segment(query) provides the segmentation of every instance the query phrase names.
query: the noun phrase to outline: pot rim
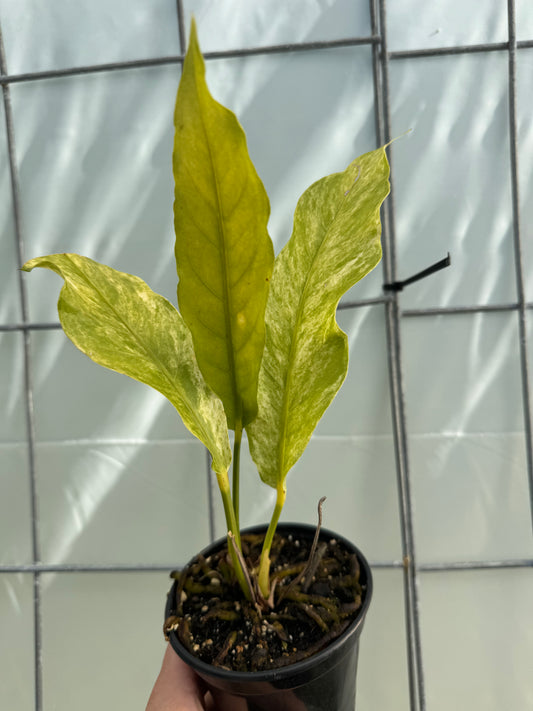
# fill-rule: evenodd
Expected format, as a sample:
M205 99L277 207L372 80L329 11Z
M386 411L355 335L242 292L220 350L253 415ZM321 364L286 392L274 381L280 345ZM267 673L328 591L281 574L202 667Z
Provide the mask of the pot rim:
M288 678L296 674L303 673L320 665L323 659L330 657L346 642L347 638L355 634L363 624L372 597L373 585L371 569L367 560L358 547L345 537L327 528L321 528L320 537L334 538L356 554L361 568L366 573L365 594L357 616L343 633L324 648L307 659L269 670L250 672L240 672L216 667L201 660L188 651L182 644L174 631L170 632L169 637L170 643L176 653L199 674L222 680L237 682L261 682L277 680ZM278 524L277 531L303 531L314 534L316 527L310 524L286 522ZM267 530L267 524L260 524L242 529L241 534L262 532ZM204 555L226 542L226 536L214 542L200 552Z

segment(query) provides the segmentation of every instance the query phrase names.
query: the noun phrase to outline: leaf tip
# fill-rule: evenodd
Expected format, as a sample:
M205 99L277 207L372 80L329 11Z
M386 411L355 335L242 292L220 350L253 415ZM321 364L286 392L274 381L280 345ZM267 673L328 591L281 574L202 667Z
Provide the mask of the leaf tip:
M201 52L198 37L198 33L196 20L193 14L191 20L189 35L187 52L185 57L192 55L200 55L201 57Z
M26 272L31 272L37 265L38 267L38 258L33 258L35 259L27 260L20 268L20 270Z
M196 21L192 15L187 48L182 67L182 74L178 91L178 100L179 98L179 93L183 83L192 82L192 87L197 87L199 81L201 83L205 81L205 64L199 44ZM177 112L179 102L176 105Z
M189 45L192 44L198 44L197 26L196 21L194 14L192 14L191 19L189 37Z

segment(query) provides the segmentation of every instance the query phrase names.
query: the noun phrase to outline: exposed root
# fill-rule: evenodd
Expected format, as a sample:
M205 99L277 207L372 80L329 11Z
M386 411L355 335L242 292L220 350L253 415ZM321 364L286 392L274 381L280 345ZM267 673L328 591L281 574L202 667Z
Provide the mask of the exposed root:
M364 597L364 589L361 585L359 565L353 554L348 552L334 539L313 544L309 538L278 535L274 538L271 554L272 567L271 588L268 601L262 598L255 587L253 576L248 575L256 600L246 600L234 576L227 583L228 549L220 549L205 560L199 559L176 582L176 608L165 622L165 635L176 634L188 650L207 663L240 671L255 671L273 668L304 659L320 650L341 633L356 615ZM248 571L253 570L258 562L262 545L262 537L250 538L246 535L242 537L243 557Z
M237 639L237 631L232 631L227 637L223 647L220 652L215 659L214 664L219 666L223 665L224 662L228 654L234 645Z

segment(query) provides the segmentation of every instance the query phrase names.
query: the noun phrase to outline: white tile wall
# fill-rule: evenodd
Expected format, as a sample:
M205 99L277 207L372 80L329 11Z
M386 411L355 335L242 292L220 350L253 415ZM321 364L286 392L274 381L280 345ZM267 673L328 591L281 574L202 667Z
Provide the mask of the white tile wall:
M522 247L524 263L524 272L523 277L527 301L533 301L533 241L531 237L531 226L533 222L533 201L531 197L533 190L533 166L529 156L533 150L533 127L530 117L531 111L529 106L532 88L533 49L525 49L518 54L517 61L517 129L520 149L518 157L518 169L519 177L522 238ZM523 6L523 16L528 15ZM530 15L530 21L533 25L533 19Z
M61 69L71 67L179 54L177 26L176 4L170 0L153 0L148 6L140 0L98 0L85 4L74 4L66 0L58 0L51 6L45 6L37 0L22 0L11 5L3 15L6 49L11 74Z
M14 120L18 127L16 156L19 173L27 258L58 252L79 252L122 271L137 274L155 290L176 303L176 272L171 257L173 248L172 211L173 192L171 166L172 126L170 122L181 70L175 66L100 74L16 85L12 90ZM56 304L60 281L50 274L36 273L28 291L31 320L57 321Z
M405 630L403 623L403 577L400 570L378 570L373 571L374 585L373 601L365 622L365 628L360 643L356 701L358 711L372 711L377 708L399 711L406 711L410 708L409 700Z
M16 332L0 333L0 357L2 365L0 369L0 401L2 405L0 409L0 443L26 442L26 427L24 405L23 336Z
M38 440L43 442L69 440L106 439L133 440L194 440L174 408L163 395L145 385L98 366L82 353L66 338L61 330L35 333L32 338L32 354L36 366L34 371L35 389L34 402L36 435ZM92 387L85 386L89 381Z
M413 435L410 439L411 466L415 509L415 527L420 563L462 561L490 561L533 557L533 542L531 538L531 517L527 481L524 475L526 467L524 433L489 433L471 434L441 434Z
M476 44L491 42L503 42L507 40L507 19L505 3L495 3L490 0L448 0L444 3L427 3L422 0L391 0L387 3L388 39L390 51L397 51Z
M517 313L500 313L466 314L404 319L402 326L407 414L410 432L414 434L455 433L494 433L523 431L522 397L518 348L518 322Z
M399 60L391 64L392 136L400 136L410 129L409 135L395 141L393 172L396 189L399 277L405 278L451 253L454 267L405 292L401 302L405 308L496 303L508 303L516 299L513 252L507 93L507 57L505 53L435 57L419 60Z
M205 453L184 428L168 403L145 387L91 364L57 330L31 331L31 348L39 541L44 564L178 566L209 541L208 486L214 491L214 535L223 535L225 526L215 482L207 477ZM175 303L172 221L171 118L180 69L178 64L10 84L26 258L59 251L78 251L141 277ZM533 560L517 315L516 311L402 318L401 349L416 550L421 564ZM403 291L401 309L495 305L516 302L510 180L507 52L495 52L390 61L392 136L413 130L393 144L398 278L405 278L452 252L452 267ZM348 335L352 354L347 380L288 479L288 497L283 519L315 523L317 500L325 494L324 524L353 539L379 567L375 571L375 596L361 644L357 711L408 711L409 706L403 573L401 535L384 307L380 304L338 313L339 324ZM272 200L270 230L278 250L289 236L296 199L313 180L335 171L375 145L372 47L358 47L209 60L206 71L213 95L236 111L247 133L250 152ZM162 610L169 582L165 572L42 574L43 711L143 708L163 655ZM533 707L531 569L499 569L419 573L422 649L429 711L444 709L525 709ZM10 176L6 166L0 178L0 709L34 711L33 575L8 569L33 563L22 334L4 329L21 320ZM179 54L177 8L172 0L45 4L21 0L0 10L9 73L15 73ZM207 51L365 35L371 31L368 5L347 0L184 1L185 18L196 15L202 47ZM398 51L507 40L506 3L472 0L429 3L418 0L388 0L388 49ZM518 50L517 117L524 276L528 301L533 301L531 72L533 49ZM268 521L274 492L260 482L245 446L243 454L242 525ZM41 270L25 277L32 322L55 322L60 280ZM380 266L344 300L380 297L384 271ZM518 39L533 40L533 13L529 1L517 0ZM9 165L2 105L0 101L0 164ZM529 369L533 372L532 314L527 311Z
M74 708L85 711L96 708L143 708L147 701L165 648L162 632L165 595L170 586L167 575L151 573L133 574L82 573L82 574L43 575L43 630L44 706L45 710L68 711Z
M198 442L183 442L136 443L126 441L122 444L88 443L49 443L38 445L38 476L42 551L43 561L50 563L103 564L158 564L178 567L185 564L193 553L206 546L210 538L206 513L207 481L205 452Z
M14 230L14 216L11 208L12 199L10 175L8 170L1 170L0 175L0 239L2 246L2 258L0 262L0 318L2 323L16 322L20 317L20 308L16 268L17 261L16 256L16 244L13 238ZM8 166L8 148L5 130L3 128L0 140L0 165ZM5 124L5 114L3 102L0 107L0 119L2 128Z
M325 0L321 2L314 0L294 0L288 3L283 0L259 0L251 4L245 0L235 0L231 2L214 2L210 0L185 0L183 4L188 28L190 15L194 14L200 28L205 34L204 51L224 50L255 46L264 46L298 42L319 41L340 39L350 36L368 36L370 32L370 19L367 3L354 3L349 0ZM220 32L220 27L228 28L226 32Z
M422 626L427 672L428 707L437 711L453 708L459 711L468 711L473 708L495 711L503 708L528 709L533 703L533 689L531 685L531 661L533 653L533 636L531 624L531 601L533 594L533 580L530 570L510 570L503 571L474 571L424 575L421 580Z
M2 708L20 711L33 711L34 706L33 637L33 581L31 576L22 574L0 574L0 617L2 628L2 635L0 635L0 652L2 660L2 673L0 677L0 704Z
M516 29L517 38L519 41L530 39L533 33L533 18L532 18L529 5L528 0L517 0L516 5L517 28Z
M31 519L27 447L26 444L15 443L8 445L0 445L0 539L2 543L0 549L0 563L8 565L30 564L32 560Z

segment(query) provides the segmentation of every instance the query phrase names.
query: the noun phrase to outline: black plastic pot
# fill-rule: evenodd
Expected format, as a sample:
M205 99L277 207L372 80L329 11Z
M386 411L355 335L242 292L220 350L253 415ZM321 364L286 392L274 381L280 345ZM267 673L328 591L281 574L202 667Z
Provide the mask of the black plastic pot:
M372 578L370 568L364 556L351 542L335 533L322 529L320 538L327 541L333 537L357 555L360 566L360 580L365 593L359 614L345 632L327 647L310 658L281 668L258 672L234 672L209 665L192 655L181 643L176 633L170 632L170 644L176 652L202 679L215 698L220 691L239 697L240 710L245 699L248 711L354 711L359 640L372 595ZM279 532L312 538L316 529L308 524L289 524L278 525ZM174 613L176 580L168 597L165 613L165 619ZM226 544L226 539L221 539L201 552L206 557ZM243 533L266 533L266 526L258 526L247 530Z

